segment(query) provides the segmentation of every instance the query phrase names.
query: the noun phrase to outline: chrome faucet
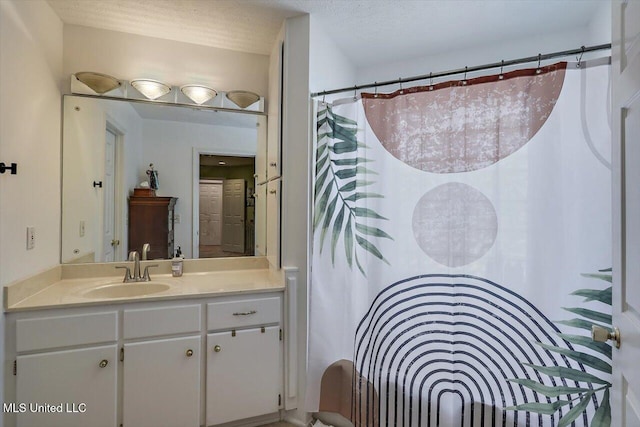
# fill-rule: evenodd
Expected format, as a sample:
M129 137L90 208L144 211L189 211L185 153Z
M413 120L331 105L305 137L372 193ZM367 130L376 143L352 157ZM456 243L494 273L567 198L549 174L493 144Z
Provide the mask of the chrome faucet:
M148 258L148 253L150 249L150 244L148 243L144 243L142 249L142 260L147 260Z
M140 259L139 255L137 251L130 251L128 260L134 262L133 274L128 266L116 266L116 268L122 268L126 269L124 278L123 283L140 282L151 281L149 273L149 267L158 267L158 264L146 265L144 269L144 273L141 275ZM147 247L147 251L149 245L145 244ZM143 246L143 252L145 249Z

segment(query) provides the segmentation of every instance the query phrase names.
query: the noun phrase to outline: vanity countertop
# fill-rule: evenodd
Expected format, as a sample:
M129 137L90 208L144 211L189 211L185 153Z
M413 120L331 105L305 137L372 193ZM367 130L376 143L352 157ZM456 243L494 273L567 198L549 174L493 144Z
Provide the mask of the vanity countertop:
M258 259L232 260L195 260L185 261L185 273L180 277L174 277L166 271L170 268L170 262L160 260L157 274L151 270L152 282L140 282L122 283L122 270L117 270L118 275L113 274L114 266L119 264L107 264L87 266L61 266L29 279L4 287L5 312L12 312L41 309L63 308L96 305L119 304L126 302L134 302L168 300L279 291L284 290L284 281L280 272L269 268L268 263ZM118 297L103 297L86 294L95 289L107 286L133 287L149 284L168 285L168 289L146 295Z

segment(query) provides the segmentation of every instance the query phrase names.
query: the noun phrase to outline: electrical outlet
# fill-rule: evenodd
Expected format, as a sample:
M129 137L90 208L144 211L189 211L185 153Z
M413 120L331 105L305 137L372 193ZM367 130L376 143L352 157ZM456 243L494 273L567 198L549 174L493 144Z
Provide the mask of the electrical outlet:
M79 234L80 237L84 237L85 233L85 222L86 221L82 220L80 221Z
M180 224L181 218L180 214L175 214L174 217L174 223L176 224Z
M27 227L27 236L26 249L29 250L34 249L35 245L35 227Z

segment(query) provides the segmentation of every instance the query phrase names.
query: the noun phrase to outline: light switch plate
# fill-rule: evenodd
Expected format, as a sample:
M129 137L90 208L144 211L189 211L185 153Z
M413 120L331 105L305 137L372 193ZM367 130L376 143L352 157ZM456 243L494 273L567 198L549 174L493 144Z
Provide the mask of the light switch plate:
M27 250L34 249L35 245L35 227L27 227L27 237L26 248Z

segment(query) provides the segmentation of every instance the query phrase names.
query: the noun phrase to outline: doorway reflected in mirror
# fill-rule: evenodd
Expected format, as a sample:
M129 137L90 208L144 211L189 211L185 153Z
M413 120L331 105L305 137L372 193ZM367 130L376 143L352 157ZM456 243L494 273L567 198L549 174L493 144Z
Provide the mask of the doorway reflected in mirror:
M255 157L247 157L208 155L200 154L199 208L199 258L208 258L250 256L254 256L255 214L255 206L253 193L255 162Z

